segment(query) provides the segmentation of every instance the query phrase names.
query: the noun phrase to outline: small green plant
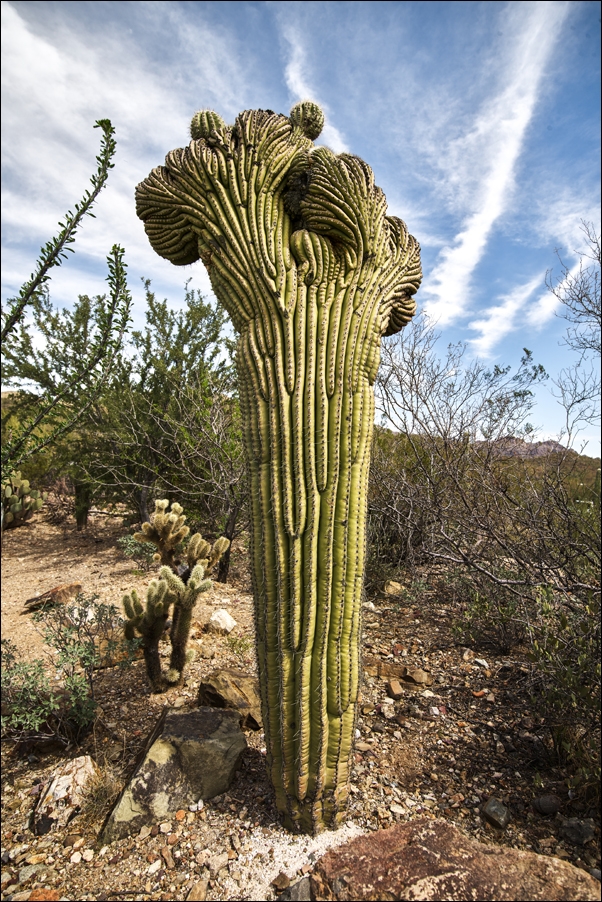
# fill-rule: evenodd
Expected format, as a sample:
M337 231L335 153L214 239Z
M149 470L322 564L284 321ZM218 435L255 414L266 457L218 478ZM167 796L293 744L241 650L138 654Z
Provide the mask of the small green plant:
M89 695L86 679L77 673L67 677L62 688L52 689L44 662L40 659L23 661L17 648L10 640L2 639L1 646L2 684L1 694L2 702L1 735L17 741L32 739L45 740L54 739L65 745L79 737L93 721L95 704Z
M239 657L244 658L253 647L253 643L250 637L246 636L236 636L231 634L226 637L226 643L230 651Z
M138 541L134 536L129 534L118 539L117 543L124 555L134 561L139 565L141 571L146 572L152 567L154 560L155 553L152 547L147 543Z
M42 609L33 615L45 642L55 650L55 663L69 681L82 676L87 684L90 700L94 700L94 683L97 672L100 668L116 663L126 667L132 660L136 649L136 645L123 640L123 621L116 607L97 602L98 595L87 596L79 593L73 603L48 609Z

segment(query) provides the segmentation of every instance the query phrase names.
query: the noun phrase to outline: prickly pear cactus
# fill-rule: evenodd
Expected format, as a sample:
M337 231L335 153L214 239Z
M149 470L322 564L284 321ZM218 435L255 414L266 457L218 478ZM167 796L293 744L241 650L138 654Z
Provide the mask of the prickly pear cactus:
M41 509L47 497L47 493L31 489L29 481L22 478L20 472L15 472L7 479L3 481L1 489L2 495L2 528L14 528L21 525L31 518L34 512Z
M280 811L290 829L313 832L338 825L345 813L360 674L360 619L369 460L374 415L373 385L378 367L381 337L399 331L416 311L412 298L421 280L419 246L400 219L388 216L385 194L375 185L371 168L357 157L314 146L324 121L321 109L309 101L295 105L289 117L262 110L244 111L230 127L215 113L203 110L192 119L190 146L175 150L136 189L137 210L154 250L177 266L203 260L216 294L226 308L239 335L237 359L252 507L252 559L258 658L269 771Z

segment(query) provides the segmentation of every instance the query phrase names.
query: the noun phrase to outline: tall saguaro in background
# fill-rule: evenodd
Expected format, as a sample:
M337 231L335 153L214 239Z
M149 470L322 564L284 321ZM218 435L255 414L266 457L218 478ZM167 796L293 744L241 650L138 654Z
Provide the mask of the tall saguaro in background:
M203 260L215 291L239 333L238 371L251 492L253 577L258 660L269 771L280 811L290 829L311 832L336 826L345 813L360 674L361 601L369 460L374 414L374 386L382 336L398 332L416 311L412 298L421 280L419 246L400 219L387 216L385 194L375 185L371 168L357 157L312 145L324 126L322 110L310 101L295 105L289 117L262 110L244 111L230 127L215 112L201 111L192 118L190 146L168 153L164 167L157 168L136 188L137 210L154 250L177 266Z

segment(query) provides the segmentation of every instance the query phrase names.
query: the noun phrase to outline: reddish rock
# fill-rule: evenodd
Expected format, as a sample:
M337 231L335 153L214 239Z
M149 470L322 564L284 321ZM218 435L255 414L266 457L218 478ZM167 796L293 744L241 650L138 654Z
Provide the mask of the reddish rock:
M445 900L471 900L503 902L542 900L551 902L587 900L599 900L599 883L587 873L564 861L530 852L479 843L444 821L420 820L362 836L344 845L331 850L318 861L311 876L312 898L319 902L334 900L357 902L364 900Z
M58 902L60 895L58 890L52 889L41 888L33 890L29 897L28 902Z

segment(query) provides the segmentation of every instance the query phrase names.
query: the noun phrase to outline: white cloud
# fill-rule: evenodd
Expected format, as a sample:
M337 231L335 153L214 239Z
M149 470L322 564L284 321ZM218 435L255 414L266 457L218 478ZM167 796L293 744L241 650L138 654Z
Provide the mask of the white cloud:
M569 10L569 3L543 2L543 3L512 5L509 11L506 59L503 68L507 79L495 97L484 104L469 133L453 142L449 149L449 177L460 184L478 175L472 213L465 220L453 243L442 251L424 294L427 298L426 311L443 326L464 314L470 302L470 286L472 274L485 252L493 227L506 208L512 193L515 167L521 152L526 132L540 93L543 75Z
M282 29L282 35L289 46L289 60L285 68L285 78L288 89L295 101L310 99L320 104L325 114L326 122L321 134L319 143L327 145L336 153L348 153L349 149L341 132L327 120L327 105L320 101L315 90L310 84L307 72L307 62L304 48L295 30L289 25L285 25Z
M490 357L494 347L507 335L519 328L524 319L519 315L524 312L526 303L533 293L541 286L543 279L543 273L539 273L535 278L524 284L516 287L509 293L499 299L499 303L483 310L480 318L469 322L469 328L479 332L479 337L468 340L475 354L480 357Z

